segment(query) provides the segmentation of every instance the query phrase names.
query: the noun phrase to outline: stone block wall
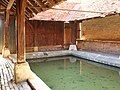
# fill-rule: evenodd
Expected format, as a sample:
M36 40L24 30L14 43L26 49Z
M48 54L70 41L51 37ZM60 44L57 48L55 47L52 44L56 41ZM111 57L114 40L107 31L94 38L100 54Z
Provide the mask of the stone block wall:
M85 38L85 40L81 41L83 40L78 40L78 45L77 45L79 50L82 50L94 52L112 53L113 54L120 54L120 16L118 15L111 15L113 16L108 16L104 18L99 18L87 20L83 21L82 24L83 35Z
M93 52L100 52L112 54L120 54L120 41L103 41L97 40L99 41L95 40L97 41L85 41L79 40L77 46L79 50L81 50Z
M114 16L110 16L103 18L92 19L83 21L82 25L83 35L84 35L86 40L107 40L112 41L116 40L114 41L118 40L116 41L120 40L120 16L118 15L112 15Z

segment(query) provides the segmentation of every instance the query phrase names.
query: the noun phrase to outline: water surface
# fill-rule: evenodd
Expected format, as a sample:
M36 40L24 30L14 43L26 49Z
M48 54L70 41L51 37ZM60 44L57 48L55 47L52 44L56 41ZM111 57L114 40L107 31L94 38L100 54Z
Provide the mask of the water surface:
M92 62L91 62L84 60L81 59L77 60L76 59L71 57L70 59L63 59L61 60L57 59L52 61L36 62L30 62L31 69L53 90L120 90L120 69L103 65Z

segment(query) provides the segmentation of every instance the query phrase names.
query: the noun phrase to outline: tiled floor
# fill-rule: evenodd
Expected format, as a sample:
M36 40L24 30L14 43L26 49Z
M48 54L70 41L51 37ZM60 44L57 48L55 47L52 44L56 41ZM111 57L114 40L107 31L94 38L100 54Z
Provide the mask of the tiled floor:
M14 69L14 65L9 59L5 59L0 56L0 90L31 90L31 89L27 82L23 82L18 84L15 84L13 78L14 74L13 69Z

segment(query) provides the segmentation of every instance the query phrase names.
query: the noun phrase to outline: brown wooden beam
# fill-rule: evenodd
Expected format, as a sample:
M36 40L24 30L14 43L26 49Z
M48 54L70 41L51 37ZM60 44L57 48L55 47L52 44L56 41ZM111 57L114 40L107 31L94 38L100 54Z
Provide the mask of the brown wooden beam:
M8 44L9 40L8 42L9 36L8 32L9 26L9 12L11 11L7 10L5 13L5 19L4 28L3 33L4 31L3 35L4 33L3 37L4 35L3 40L3 48L8 48Z
M9 46L8 42L9 44L9 31L8 33L9 27L9 22L10 10L14 2L14 0L10 0L10 1L7 6L7 8L5 12L5 20L3 32L4 32L3 35L3 43L2 56L4 57L8 57L10 55L10 51L8 46Z
M7 5L7 10L10 10L14 2L14 0L10 0L8 6Z
M81 39L82 37L82 21L80 22L81 21L77 22L77 39Z
M26 4L27 0L18 0L16 1L17 11L17 63L24 63L25 61L25 54L24 56L25 50L25 14Z
M40 3L39 4L37 0L32 0L40 7L41 6Z
M7 10L5 9L0 9L0 12L5 12Z
M29 1L27 1L30 6L31 6L34 7L35 10L37 11L37 14L39 12L38 8L37 10L36 7L35 8L34 5Z
M35 13L31 8L27 7L30 12L30 16L34 17L32 16L34 16L33 13Z
M77 24L75 20L74 22L70 22L71 32L71 44L76 44L77 34Z

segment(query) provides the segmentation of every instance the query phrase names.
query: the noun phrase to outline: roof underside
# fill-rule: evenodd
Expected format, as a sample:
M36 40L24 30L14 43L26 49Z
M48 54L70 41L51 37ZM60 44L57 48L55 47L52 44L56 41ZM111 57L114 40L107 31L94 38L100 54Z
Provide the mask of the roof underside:
M87 3L74 3L66 1L58 5L54 6L50 9L43 12L41 12L36 15L32 18L29 19L31 20L45 20L50 21L48 20L57 21L67 21L82 20L90 18L99 17L105 17L106 15L117 14L115 13L120 13L120 0L98 0L100 1L96 1Z
M26 18L30 18L34 16L36 14L42 11L44 11L57 4L62 1L65 1L63 0L27 0L27 5L25 13L26 12L25 16L26 14ZM0 0L0 12L4 12L9 2L9 0ZM15 0L11 10L11 13L14 14L16 13L16 0Z

